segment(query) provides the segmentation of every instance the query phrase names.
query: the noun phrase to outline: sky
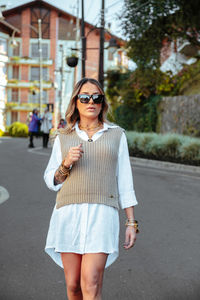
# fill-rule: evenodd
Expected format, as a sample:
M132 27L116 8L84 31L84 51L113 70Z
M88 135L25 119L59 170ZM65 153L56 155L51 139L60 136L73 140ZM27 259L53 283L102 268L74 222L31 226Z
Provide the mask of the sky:
M105 0L105 27L108 28L108 23L112 23L110 28L112 33L120 37L124 37L120 28L120 18L122 9L124 4L124 0ZM101 0L84 0L84 5L85 13L84 11L85 20L94 25L100 25L100 16ZM79 1L79 16L81 16L81 0L52 0L48 0L49 3L57 7L74 15L76 15L77 1ZM18 0L0 0L0 5L6 4L8 9L14 6L18 6L25 3L30 1Z

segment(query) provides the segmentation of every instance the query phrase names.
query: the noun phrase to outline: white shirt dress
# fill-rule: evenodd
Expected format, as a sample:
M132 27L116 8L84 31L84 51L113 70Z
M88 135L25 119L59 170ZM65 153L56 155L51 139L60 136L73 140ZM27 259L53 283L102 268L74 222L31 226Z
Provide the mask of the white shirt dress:
M51 218L46 242L45 251L59 266L63 268L60 252L71 252L80 254L89 253L97 253L102 252L108 254L107 262L105 267L109 266L117 259L119 250L119 214L116 208L102 204L95 204L84 203L80 204L69 204L57 209L55 204ZM134 190L132 174L126 137L124 132L121 137L119 148L118 157L117 173L119 196L119 204L122 209L137 205L137 202ZM62 186L61 184L54 186L54 174L62 162L62 158L60 142L58 136L57 136L54 143L51 156L47 167L44 174L44 179L49 189L57 192ZM114 125L110 125L104 122L104 127L92 136L93 143L109 128L114 128L118 126ZM87 141L88 139L86 132L79 129L78 124L76 124L75 129L81 140ZM71 171L73 173L73 167Z

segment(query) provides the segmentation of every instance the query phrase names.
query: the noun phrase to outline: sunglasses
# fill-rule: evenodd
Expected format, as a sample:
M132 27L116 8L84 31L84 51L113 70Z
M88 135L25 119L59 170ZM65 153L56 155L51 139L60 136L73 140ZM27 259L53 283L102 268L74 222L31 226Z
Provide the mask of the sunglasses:
M93 100L94 104L99 104L103 102L104 100L104 95L100 94L95 94L91 95L85 94L80 94L77 96L80 101L80 102L85 104L89 103L91 97L92 99Z

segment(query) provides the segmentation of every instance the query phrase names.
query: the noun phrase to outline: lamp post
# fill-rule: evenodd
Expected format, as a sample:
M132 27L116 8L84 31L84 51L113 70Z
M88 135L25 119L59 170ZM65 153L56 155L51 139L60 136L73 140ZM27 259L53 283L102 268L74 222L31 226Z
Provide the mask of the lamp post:
M60 99L59 106L60 117L62 117L62 105L64 97L65 87L65 78L64 74L65 58L64 49L63 45L60 45L61 57L61 63L62 61L61 66L61 95Z
M41 19L38 19L38 34L39 50L39 74L40 90L40 98L39 102L40 106L40 116L42 112L43 95L43 74L42 57L42 38L41 23Z
M86 77L85 76L85 67L86 51L86 43L85 30L84 13L84 0L82 0L81 5L82 3L82 11L81 28L81 32L82 48L82 78Z
M101 15L101 24L100 28L96 27L91 29L87 34L85 38L85 34L84 15L84 0L82 0L82 11L81 28L81 32L82 48L80 49L75 48L71 48L71 50L77 50L75 51L81 50L82 54L82 78L85 77L85 66L86 54L86 50L94 50L98 49L99 51L99 66L98 79L102 86L104 86L104 49L108 49L108 48L112 49L113 54L114 52L119 46L118 46L116 41L109 32L108 32L111 36L111 38L109 42L109 46L106 48L104 48L104 37L105 27L104 29L105 23L104 19L105 9L105 0L102 0ZM100 43L99 48L86 48L86 41L88 36L92 31L97 29L101 30L100 31Z
M85 50L99 50L100 53L99 58L99 71L98 78L103 87L104 85L104 49L109 49L113 54L119 47L119 45L118 45L116 40L109 31L106 30L106 31L111 37L109 41L109 45L105 48L104 45L104 36L101 42L101 46L100 48L94 47L85 48ZM87 33L86 38L88 37L88 36L92 31L102 29L97 27L96 27L94 28L93 28ZM81 51L82 53L82 49L76 48L71 48L71 50L77 51ZM104 34L105 28L103 31L103 36ZM84 63L85 65L85 61L84 59Z
M57 118L62 118L62 107L64 102L65 90L65 84L66 78L65 73L70 73L70 71L66 70L65 69L65 65L67 62L67 58L65 52L64 46L61 44L60 43L59 50L61 53L61 64L59 68L54 70L54 74L58 73L56 72L60 73L61 79L61 86L59 98L57 114ZM74 65L73 67L75 67Z
M104 21L104 0L102 0L101 16L101 20L100 35L100 39L99 56L99 72L98 79L102 86L103 88L104 86L104 24L105 26Z

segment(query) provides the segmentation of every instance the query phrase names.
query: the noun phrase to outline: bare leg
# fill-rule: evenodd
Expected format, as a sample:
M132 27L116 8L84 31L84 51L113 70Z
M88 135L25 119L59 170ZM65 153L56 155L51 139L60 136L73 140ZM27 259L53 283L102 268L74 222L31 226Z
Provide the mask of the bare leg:
M61 256L64 268L65 277L67 289L67 292L68 300L81 300L83 299L80 285L80 279L81 265L82 255L74 253L61 253Z
M101 294L103 282L103 278L104 270L107 258L108 255L104 253L88 253L90 254L85 254L82 256L81 271L81 287L83 296L83 300L101 300Z

